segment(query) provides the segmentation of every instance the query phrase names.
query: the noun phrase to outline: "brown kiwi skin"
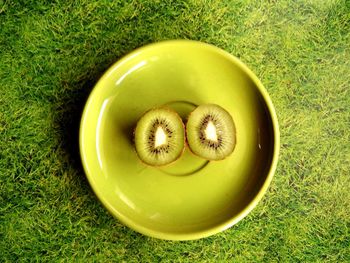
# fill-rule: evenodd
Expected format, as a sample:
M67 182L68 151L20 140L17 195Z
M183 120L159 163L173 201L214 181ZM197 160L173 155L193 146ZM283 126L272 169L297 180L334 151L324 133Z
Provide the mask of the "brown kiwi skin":
M185 136L185 141L186 145L192 155L199 157L205 160L212 162L221 161L229 157L234 151L236 147L237 143L237 132L235 123L233 120L234 132L234 146L232 152L228 155L223 158L219 159L213 160L200 156L193 152L190 146L188 141L187 136ZM188 116L186 120L185 129L185 135L186 135L187 129L187 124L188 120L195 109L188 115Z
M135 126L133 130L133 141L134 147L133 147L135 152L138 157L138 160L144 165L148 167L157 168L161 168L166 167L172 164L178 160L180 158L181 158L187 146L186 141L186 133L185 128L186 128L182 119L177 112L173 110L168 107L163 106L161 107L155 107L150 109L143 113L134 126ZM183 127L184 135L184 146L181 153L180 154L176 159L169 163L162 165L151 165L144 162L139 156L136 150L135 143L135 132L138 121L148 112L157 109L164 109L171 112L175 113L177 116L181 121Z

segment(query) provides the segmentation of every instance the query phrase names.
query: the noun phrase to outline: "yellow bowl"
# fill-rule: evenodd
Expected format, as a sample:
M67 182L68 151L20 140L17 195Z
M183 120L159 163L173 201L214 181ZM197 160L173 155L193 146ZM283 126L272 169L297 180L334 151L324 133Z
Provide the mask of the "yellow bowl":
M196 239L215 234L232 226L249 213L257 204L267 190L276 168L279 149L279 130L275 110L266 90L256 76L237 58L214 46L199 42L182 40L176 40L151 44L136 50L126 56L113 65L96 84L86 104L81 122L80 135L80 146L82 162L89 181L96 195L110 212L126 225L143 234L162 239L181 240ZM233 154L223 161L208 162L193 155L187 150L181 158L173 164L164 168L147 167L139 161L132 142L133 130L139 117L150 108L165 105L174 108L185 119L188 113L196 106L205 103L215 103L226 109L233 117L237 131L237 144Z

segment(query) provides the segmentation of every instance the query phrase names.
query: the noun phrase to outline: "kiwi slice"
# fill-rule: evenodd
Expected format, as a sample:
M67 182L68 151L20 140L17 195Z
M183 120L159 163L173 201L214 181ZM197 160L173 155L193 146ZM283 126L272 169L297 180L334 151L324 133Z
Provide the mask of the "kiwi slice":
M189 116L186 126L186 133L188 144L192 152L197 155L208 160L220 160L225 158L233 152L236 142L236 131L233 119L227 111L221 107L215 104L206 104L198 106Z
M178 159L181 155L183 153L185 141L185 134L183 122L179 115L173 110L166 108L155 108L145 113L139 120L136 126L134 134L134 138L136 151L140 159L146 164L153 166L160 166L168 164Z

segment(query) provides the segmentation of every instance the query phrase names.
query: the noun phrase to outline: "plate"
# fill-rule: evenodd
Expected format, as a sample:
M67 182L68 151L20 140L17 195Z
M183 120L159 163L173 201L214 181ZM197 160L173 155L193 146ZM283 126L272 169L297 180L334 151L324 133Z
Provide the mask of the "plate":
M255 75L238 59L226 52L214 46L200 42L184 40L174 40L151 44L136 50L126 56L110 67L98 82L89 97L82 116L80 131L80 148L82 161L88 180L97 196L112 215L131 228L143 234L161 239L180 240L198 239L215 234L232 226L249 213L262 197L271 181L276 167L279 148L279 132L276 114L272 103L264 87ZM166 105L176 110L185 121L187 116L196 106L205 103L215 103L226 109L234 119L237 131L237 144L233 153L225 160L208 162L191 154L187 149L182 157L174 163L162 168L147 167L138 158L133 147L133 131L137 121L144 112L151 108Z

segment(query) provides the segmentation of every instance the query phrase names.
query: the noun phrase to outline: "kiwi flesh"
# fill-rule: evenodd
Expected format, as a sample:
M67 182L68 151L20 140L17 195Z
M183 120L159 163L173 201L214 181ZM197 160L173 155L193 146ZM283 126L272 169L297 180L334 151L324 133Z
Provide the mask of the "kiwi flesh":
M232 116L224 109L220 106L215 104L205 104L197 107L189 116L186 125L186 136L189 147L193 153L208 160L222 160L232 153L236 144L236 130Z
M185 142L185 134L183 122L179 115L173 110L166 108L155 108L146 112L138 121L134 133L134 141L137 154L142 162L151 166L161 166L169 164L178 159L183 153Z

